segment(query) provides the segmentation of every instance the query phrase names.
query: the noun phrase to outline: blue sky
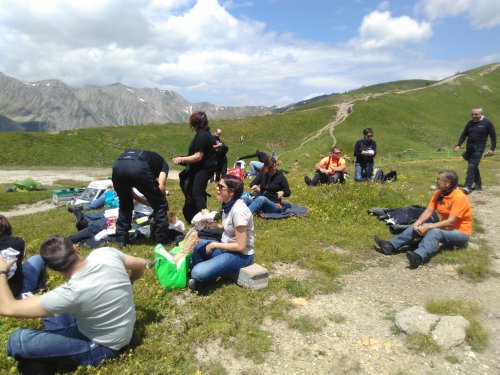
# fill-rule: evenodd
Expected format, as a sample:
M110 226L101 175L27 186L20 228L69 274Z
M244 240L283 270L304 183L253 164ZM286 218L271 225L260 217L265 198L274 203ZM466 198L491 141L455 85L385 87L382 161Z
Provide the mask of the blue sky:
M110 0L1 0L0 8L0 71L15 78L30 82L47 79L60 79L74 88L89 84L105 85L117 82L134 87L154 87L175 91L191 101L206 101L220 105L284 105L319 95L345 91L367 85L403 79L443 79L457 72L500 61L500 0L410 0L388 1L354 0Z

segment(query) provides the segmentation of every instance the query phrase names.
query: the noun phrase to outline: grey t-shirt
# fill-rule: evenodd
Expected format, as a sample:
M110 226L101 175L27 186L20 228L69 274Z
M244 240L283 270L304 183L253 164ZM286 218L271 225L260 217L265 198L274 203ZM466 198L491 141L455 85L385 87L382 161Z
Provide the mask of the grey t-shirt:
M97 343L115 350L119 350L130 342L136 318L132 289L129 276L124 266L124 254L118 250L108 247L93 250L87 258L87 264L78 272L71 277L68 282L41 296L41 304L45 309L53 314L70 313L76 317L79 331L87 337Z
M254 254L254 239L255 241L253 216L246 204L239 198L234 204L230 211L226 214L223 213L222 218L222 222L224 229L222 236L221 242L226 243L231 243L236 242L235 228L239 226L246 226L247 234L247 250L242 254L249 255Z

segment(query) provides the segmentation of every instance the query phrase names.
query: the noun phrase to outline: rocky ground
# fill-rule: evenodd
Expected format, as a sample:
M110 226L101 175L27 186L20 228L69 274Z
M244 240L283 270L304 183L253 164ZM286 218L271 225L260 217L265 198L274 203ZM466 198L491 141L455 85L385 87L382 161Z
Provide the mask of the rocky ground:
M230 350L223 349L216 341L198 350L198 360L222 364L229 374L447 374L500 374L500 296L500 278L492 277L480 283L474 283L460 277L452 265L443 266L432 262L416 270L408 269L405 254L387 257L373 251L373 257L367 264L365 270L342 277L343 288L339 293L317 296L310 300L296 299L292 301L296 306L293 313L297 316L306 315L321 323L321 332L302 334L279 321L273 321L269 316L263 320L262 328L272 334L274 343L264 363L257 364L238 356ZM478 303L482 309L479 319L490 335L490 344L483 353L473 352L470 347L464 345L434 354L414 353L405 346L404 334L395 333L393 320L396 312L415 305L423 306L431 299L461 299ZM475 240L483 238L493 250L492 268L500 274L500 251L498 247L500 212L500 197L493 187L470 195L475 215L485 230L483 234L475 234ZM0 183L7 183L29 176L46 185L58 179L73 179L76 173L83 179L98 179L107 177L109 170L86 170L58 172L52 171L0 171ZM307 272L292 265L276 263L270 271L270 277L279 277L286 273L295 277L306 277ZM16 210L23 213L39 211L41 207L31 206ZM446 357L458 360L450 362Z

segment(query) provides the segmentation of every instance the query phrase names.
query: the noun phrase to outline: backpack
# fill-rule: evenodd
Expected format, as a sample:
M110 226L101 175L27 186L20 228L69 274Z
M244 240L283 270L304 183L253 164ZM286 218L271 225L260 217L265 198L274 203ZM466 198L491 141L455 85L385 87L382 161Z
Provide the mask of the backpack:
M383 182L388 181L397 181L397 172L395 171L391 171L384 175L383 176Z
M378 168L377 167L374 171L373 180L374 182L379 183L383 183L384 181L384 175L382 170Z
M377 167L374 171L373 181L377 183L383 183L387 181L397 181L397 172L395 171L391 171L386 174L384 174L382 170L378 168Z

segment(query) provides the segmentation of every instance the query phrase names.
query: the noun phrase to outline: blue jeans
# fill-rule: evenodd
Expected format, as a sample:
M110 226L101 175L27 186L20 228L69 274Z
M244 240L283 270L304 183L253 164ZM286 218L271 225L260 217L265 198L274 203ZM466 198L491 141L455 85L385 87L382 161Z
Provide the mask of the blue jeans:
M206 255L206 246L212 241L206 240L199 243L193 251L191 277L198 282L204 282L215 279L215 278L230 275L242 268L252 264L255 255L245 255L241 253L226 251L219 249L213 249L210 255Z
M264 196L258 196L253 199L249 197L242 198L247 205L252 213L253 214L259 211L266 213L278 213L282 211L282 208L275 203L271 201L271 200Z
M359 181L371 179L373 175L373 170L374 164L372 161L371 163L367 163L363 164L359 163L355 163L355 181L359 182Z
M21 290L21 294L23 293L32 292L38 288L39 284L40 276L44 269L45 265L40 255L34 255L27 259L23 264L23 286Z
M439 247L439 243L451 246L466 247L469 239L469 236L457 230L432 229L427 232L419 243L419 247L414 251L425 260L428 260ZM413 230L413 226L410 225L401 233L389 240L389 241L396 250L409 243L416 238L421 237L418 233Z
M250 161L250 165L251 175L253 175L253 176L259 173L262 169L264 165L264 163L259 161Z
M83 209L86 210L91 210L98 209L104 207L105 203L105 195L103 192L103 194L93 201L83 206Z
M95 366L105 359L109 359L118 356L119 352L98 344L89 339L79 332L76 321L72 315L68 314L61 314L61 315L49 317L44 319L44 330L22 328L13 332L9 338L7 345L7 354L17 360L31 360L44 363L54 371L58 368L76 367L79 365L86 366L90 365Z

